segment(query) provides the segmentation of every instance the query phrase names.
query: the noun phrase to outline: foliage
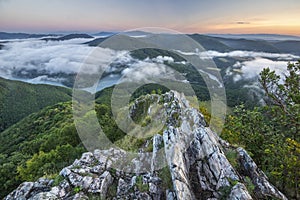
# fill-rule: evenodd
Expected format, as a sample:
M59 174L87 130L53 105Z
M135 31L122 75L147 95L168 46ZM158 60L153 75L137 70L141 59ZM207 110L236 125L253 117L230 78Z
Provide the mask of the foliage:
M246 176L244 180L245 185L250 194L253 195L255 187L255 186L252 182L250 178L247 176Z
M56 173L62 169L62 168L70 163L71 163L84 151L83 148L75 148L70 145L71 144L65 144L67 145L57 146L54 150L50 150L52 151L46 153L42 151L38 153L33 155L31 159L27 160L25 165L23 166L19 166L17 169L19 175L22 180L33 181L35 180L42 175L52 174Z
M268 105L261 107L256 107L252 110L248 110L243 106L236 107L232 115L227 117L226 125L221 135L225 139L232 143L238 144L243 146L252 154L253 158L258 165L267 175L274 184L287 195L291 197L299 197L300 179L300 136L300 62L293 64L289 64L287 68L287 74L282 78L274 72L267 68L262 71L260 75L260 81L267 97L266 101Z
M206 106L202 105L200 105L199 108L200 113L202 113L204 117L204 119L207 125L210 123L211 118L211 114L208 110Z
M64 103L59 103L53 106L47 107L36 113L30 115L7 129L0 134L0 185L4 188L0 192L0 197L2 197L10 192L18 186L22 181L33 181L42 176L52 177L60 171L64 167L71 164L76 158L80 157L85 150L78 135L73 121L72 102L66 102ZM111 141L117 141L124 137L124 133L119 129L112 118L110 106L106 102L108 96L113 91L109 88L101 93L97 94L96 112L101 126ZM103 100L105 103L101 104Z
M73 190L73 191L75 194L80 192L82 189L80 186L76 186Z
M130 100L131 102L135 100L139 97L143 95L150 94L161 94L165 93L169 91L169 89L164 86L157 84L152 83L150 84L146 84L140 87L136 90L133 93Z
M64 179L64 177L60 175L58 175L54 178L53 182L53 186L58 186Z
M138 152L138 149L145 143L145 139L143 138L138 138L133 136L127 135L121 139L115 142L114 144L120 148L126 151Z
M105 199L113 199L116 195L117 193L118 183L115 179L112 184L110 186L107 191L107 198Z
M114 142L121 139L126 135L123 131L119 129L113 117L110 106L109 105L101 104L96 104L95 109L99 122L103 131L111 142Z
M43 176L47 176L58 173L63 167L72 163L74 159L79 157L85 150L81 145L72 118L71 102L61 103L51 107L48 107L37 113L32 114L4 131L0 135L0 185L2 185L5 190L1 190L0 195L2 197L16 187L23 181L31 181Z
M162 181L162 186L161 184L162 189L168 190L166 189L171 189L173 188L173 184L171 174L168 166L166 166L164 167L158 171L158 177L160 177Z
M143 176L137 176L136 179L136 185L138 189L140 192L144 192L149 191L149 185L144 183L143 180Z
M225 155L228 160L232 166L236 169L238 166L237 155L237 151L233 149L229 149L228 152L227 150Z
M54 86L46 85L35 85L21 82L17 81L13 81L0 78L0 132L32 113L36 112L47 106L53 105L59 102L63 102L71 100L71 90L66 88Z
M148 115L147 115L142 122L141 126L144 127L145 127L149 124L150 124L152 120L150 116Z

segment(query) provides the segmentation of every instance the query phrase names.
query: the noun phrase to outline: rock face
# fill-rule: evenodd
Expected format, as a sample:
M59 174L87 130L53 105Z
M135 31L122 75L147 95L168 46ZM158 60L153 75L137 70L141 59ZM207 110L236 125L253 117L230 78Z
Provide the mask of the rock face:
M157 102L162 102L165 110L166 122L162 135L156 134L151 139L145 140L145 145L138 152L145 152L145 146L151 145L152 156L147 157L150 166L148 172L138 173L128 173L122 170L116 170L113 166L115 161L122 158L127 153L122 150L113 148L103 151L97 150L85 153L71 165L62 169L56 180L40 179L36 182L25 182L5 198L6 200L15 199L101 199L152 199L157 200L162 199L175 200L204 199L227 199L242 200L276 198L285 200L287 198L271 184L263 173L256 165L244 149L240 148L236 150L238 156L239 166L238 172L230 163L225 156L224 150L227 143L221 139L207 127L202 114L190 106L185 97L181 94L172 91L152 99L157 99ZM246 176L250 177L254 190L249 192L244 182ZM164 162L168 165L164 168L158 170L157 163ZM131 110L131 115L138 109L138 105L134 104ZM164 159L158 153L160 149L164 150ZM137 159L132 159L133 163L137 163ZM135 164L136 168L142 165ZM145 101L150 97L145 96Z
M255 189L256 191L256 195L258 198L273 197L274 197L278 199L287 199L281 192L270 183L269 184L268 179L264 173L258 168L256 164L249 155L243 148L239 148L237 149L238 155L238 159L240 163L241 170L241 174L245 175L250 177L253 183L256 187Z

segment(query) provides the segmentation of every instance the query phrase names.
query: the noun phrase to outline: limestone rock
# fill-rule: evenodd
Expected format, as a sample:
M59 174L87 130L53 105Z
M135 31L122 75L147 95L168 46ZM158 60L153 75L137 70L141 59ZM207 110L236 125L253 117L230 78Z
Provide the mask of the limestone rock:
M238 159L242 168L242 173L245 175L250 177L252 181L255 186L255 193L258 199L259 198L264 198L271 197L286 200L288 199L275 187L268 181L268 179L264 173L258 168L256 164L249 155L243 148L240 147L237 149L239 158Z
M227 148L231 146L207 127L202 114L190 106L184 95L176 92L172 91L162 95L149 95L133 104L130 111L130 116L135 116L140 105L148 105L144 109L145 113L151 112L151 103L157 103L162 101L166 118L163 135L156 134L145 142L145 147L153 146L152 155L145 154L145 149L139 149L140 155L136 158L127 157L125 150L112 148L105 150L97 150L85 153L71 165L64 168L59 173L64 179L57 185L53 185L53 180L41 179L35 182L25 182L7 196L5 200L17 199L22 200L29 199L33 200L44 199L63 199L67 200L88 199L89 194L105 199L109 193L111 199L141 199L158 200L162 199L175 200L205 199L210 200L224 199L237 200L251 200L252 198L243 183L244 176L249 176L255 187L256 199L271 197L286 200L287 198L268 181L265 175L257 166L243 148L237 149L241 171L236 171L226 158L223 147ZM170 184L166 183L165 176L159 173L159 168L165 166L169 169L171 176ZM129 160L132 164L131 168L121 169L124 159ZM132 169L135 173L128 173ZM145 168L150 169L145 172Z
M226 199L231 200L252 200L252 198L249 194L244 184L239 183L237 184L232 188L228 198Z

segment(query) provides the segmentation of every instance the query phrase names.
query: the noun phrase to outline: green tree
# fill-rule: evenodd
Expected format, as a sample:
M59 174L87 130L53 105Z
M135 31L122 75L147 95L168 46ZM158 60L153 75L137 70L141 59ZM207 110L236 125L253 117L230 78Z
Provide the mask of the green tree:
M220 136L229 141L243 146L252 154L253 158L259 166L269 177L272 182L287 195L293 198L299 198L300 178L300 140L299 136L300 124L300 63L289 63L287 67L287 71L285 75L281 76L272 71L268 68L262 70L260 74L260 82L266 95L266 105L249 110L242 106L239 106L234 109L233 115L227 117L225 128Z

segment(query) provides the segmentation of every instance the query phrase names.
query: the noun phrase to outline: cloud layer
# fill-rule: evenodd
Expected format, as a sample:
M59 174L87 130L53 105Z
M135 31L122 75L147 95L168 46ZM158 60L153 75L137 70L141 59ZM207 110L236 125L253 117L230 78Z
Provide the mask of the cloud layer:
M17 40L6 43L4 48L0 52L0 76L10 79L21 79L28 82L39 83L62 84L68 76L73 76L78 73L84 62L84 67L83 71L86 73L95 73L99 70L99 66L106 68L106 74L118 74L127 77L127 80L138 81L154 78L168 78L174 80L179 76L163 63L170 63L175 62L173 58L166 56L159 56L155 58L142 60L138 60L131 57L129 52L123 51L116 51L95 47L91 47L81 44L89 40L85 39L77 39L62 41L44 41L37 39L29 39L27 40ZM199 55L201 59L210 59L218 57L233 57L248 58L243 61L237 62L226 70L226 75L233 76L234 81L245 79L254 79L264 67L269 67L279 73L284 73L288 61L296 60L300 58L291 54L286 54L246 51L218 52L216 51L194 52L178 52L185 55ZM114 63L109 65L112 61ZM180 64L186 64L185 62Z
M48 41L48 42L36 39L31 39L29 40L18 40L5 43L5 47L0 52L0 76L11 79L14 78L27 78L29 82L39 83L48 81L55 82L61 82L63 78L58 76L55 80L55 75L62 74L67 75L76 74L85 62L86 71L94 72L99 66L99 62L110 61L114 58L118 58L121 60L127 60L123 58L125 56L124 52L118 52L107 49L103 49L80 44L87 41L84 39L78 39L63 41Z
M234 64L231 68L227 69L227 75L233 75L233 77L234 81L238 81L242 79L244 80L249 79L253 79L257 77L262 70L263 69L268 67L272 70L275 70L277 74L283 74L286 72L286 68L288 61L274 61L269 59L263 58L255 58L254 60L242 62L238 62ZM239 73L234 73L236 72L241 72Z
M143 61L132 58L129 52L123 51L114 51L109 49L105 49L97 47L91 47L81 44L87 40L85 39L77 39L62 41L48 41L48 42L37 39L30 39L26 40L16 40L5 43L5 48L0 51L0 76L9 79L20 79L27 82L35 83L62 84L69 75L73 76L79 72L87 73L91 73L91 74L99 72L100 66L102 71L105 70L107 74L120 73L127 77L132 77L129 79L136 81L153 77L165 77L172 76L171 73L163 63L166 62L174 62L173 58L166 56L161 56L151 59L148 58Z
M246 51L242 51L236 50L238 51L225 52L211 51L213 50L198 52L184 52L177 50L180 54L187 55L199 55L201 59L211 59L217 57L236 57L247 58L251 57L254 58L258 57L271 58L275 58L279 60L290 60L299 59L300 57L292 54L280 53L274 53L262 52Z
M191 52L187 52L177 51L184 55L198 55L202 60L217 58L246 58L250 60L242 62L239 61L237 62L226 70L226 76L233 76L234 81L251 79L257 78L262 69L268 67L273 70L274 70L279 74L284 74L288 62L292 62L300 59L300 57L292 54L278 53L259 52L249 51L235 51L227 52L209 51L197 52L199 51Z

